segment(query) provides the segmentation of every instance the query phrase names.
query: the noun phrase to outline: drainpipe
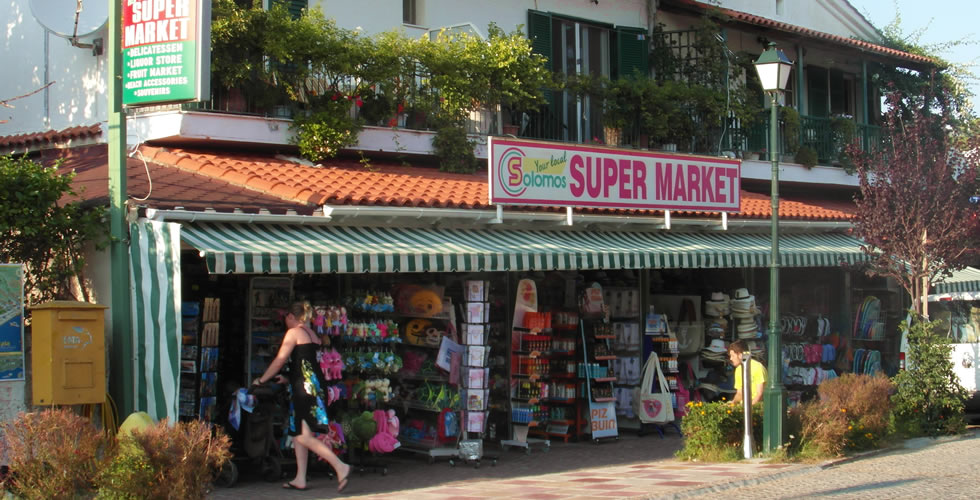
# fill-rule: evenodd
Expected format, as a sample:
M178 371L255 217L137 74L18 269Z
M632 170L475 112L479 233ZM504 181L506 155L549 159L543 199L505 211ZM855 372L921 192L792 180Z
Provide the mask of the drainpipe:
M863 58L861 63L862 67L862 75L861 79L862 83L862 112L861 119L862 123L866 125L869 124L869 104L868 83L867 60Z
M800 45L796 45L797 58L796 61L796 71L797 81L796 102L798 111L800 115L805 115L808 111L805 104L804 93L805 84L804 77L804 48Z

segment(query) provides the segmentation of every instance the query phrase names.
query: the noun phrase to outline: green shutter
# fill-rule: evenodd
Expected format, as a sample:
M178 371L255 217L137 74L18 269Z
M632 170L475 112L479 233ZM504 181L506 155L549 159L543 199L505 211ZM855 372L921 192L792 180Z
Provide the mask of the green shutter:
M645 28L617 27L615 31L616 69L616 76L621 77L633 76L636 71L645 76L649 76L649 41Z
M553 71L554 67L552 61L552 18L549 13L528 9L528 37L532 43L532 50L536 53L544 56L546 60L545 66L549 71ZM554 116L557 112L557 100L553 91L546 90L542 93L546 103L543 107L542 111L547 116Z
M528 37L532 42L532 47L535 53L541 54L547 58L547 67L550 71L553 67L551 60L552 54L552 38L551 40L552 21L551 14L533 10L528 10Z

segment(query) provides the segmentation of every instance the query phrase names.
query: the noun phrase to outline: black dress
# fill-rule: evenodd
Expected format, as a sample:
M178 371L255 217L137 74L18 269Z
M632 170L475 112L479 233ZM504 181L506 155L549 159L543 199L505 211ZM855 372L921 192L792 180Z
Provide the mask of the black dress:
M290 389L291 393L290 404L289 435L293 436L301 434L301 420L305 420L312 431L317 432L324 432L329 422L326 410L325 381L317 359L317 353L321 345L317 343L309 343L296 345L290 354L289 367Z

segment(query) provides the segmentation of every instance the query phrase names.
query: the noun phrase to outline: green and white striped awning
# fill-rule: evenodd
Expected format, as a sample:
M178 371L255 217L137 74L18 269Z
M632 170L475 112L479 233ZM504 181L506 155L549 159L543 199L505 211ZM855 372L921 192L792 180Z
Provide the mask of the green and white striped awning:
M980 293L980 270L970 267L954 272L952 276L944 281L933 286L933 294L973 293Z
M247 223L196 223L184 224L181 236L185 242L200 250L211 273L298 273L439 272L614 269L719 268L765 267L769 265L770 239L768 235L725 233L632 232L482 229L444 229L357 227ZM829 267L866 261L859 241L842 234L796 234L780 236L781 264L786 267Z

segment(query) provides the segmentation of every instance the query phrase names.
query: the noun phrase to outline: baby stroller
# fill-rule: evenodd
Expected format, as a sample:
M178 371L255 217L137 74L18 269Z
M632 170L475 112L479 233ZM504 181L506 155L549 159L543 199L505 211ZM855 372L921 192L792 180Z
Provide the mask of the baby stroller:
M222 469L215 481L216 486L231 487L237 482L240 470L248 470L251 476L260 477L269 482L277 481L282 478L285 459L280 446L280 441L285 431L288 417L288 395L285 385L269 382L265 384L250 387L244 394L255 398L238 398L240 390L236 390L232 397L233 401L229 409L242 399L248 404L255 402L250 413L245 408L240 409L238 430L234 428L233 418L226 418L224 428L232 440L231 450L233 457Z

